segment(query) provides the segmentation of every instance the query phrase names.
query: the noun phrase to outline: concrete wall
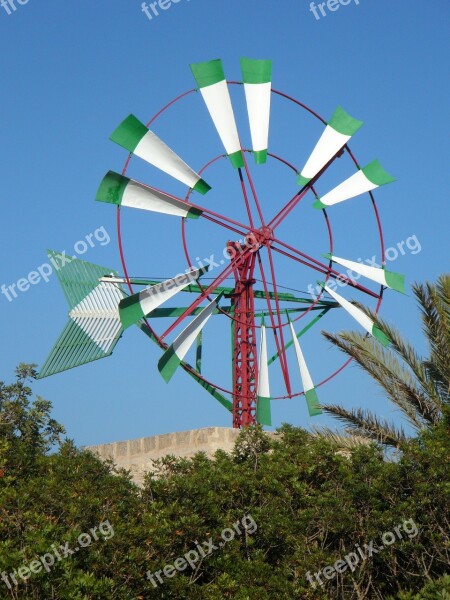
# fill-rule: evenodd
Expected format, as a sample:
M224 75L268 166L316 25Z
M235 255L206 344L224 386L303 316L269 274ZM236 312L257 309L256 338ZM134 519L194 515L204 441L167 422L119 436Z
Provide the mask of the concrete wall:
M151 470L151 461L170 454L180 457L191 457L198 452L204 452L210 456L220 449L229 452L233 449L235 441L239 433L238 429L219 427L205 428L172 433L95 446L85 447L95 453L102 459L112 458L117 465L131 471L134 479L138 484L142 482L145 472Z
M145 473L151 470L153 460L169 455L173 455L177 457L191 457L200 452L204 452L210 457L219 449L228 452L232 451L240 430L226 427L209 427L205 428L171 433L125 441L86 447L104 460L111 457L117 466L130 470L136 483L141 484ZM354 436L350 438L355 444L363 444L367 445L371 443L369 439ZM350 449L344 444L336 453L348 457L352 454ZM270 437L276 436L275 432L264 432Z

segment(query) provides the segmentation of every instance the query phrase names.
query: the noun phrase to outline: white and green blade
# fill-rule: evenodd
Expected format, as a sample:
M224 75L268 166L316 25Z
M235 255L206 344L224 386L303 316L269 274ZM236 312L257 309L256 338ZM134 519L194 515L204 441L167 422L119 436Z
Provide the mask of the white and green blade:
M317 199L313 206L318 209L324 209L328 207L358 196L364 193L369 192L383 185L388 184L396 180L391 175L384 170L378 160L374 160L321 198Z
M266 162L267 158L270 119L271 93L272 60L261 60L245 58L241 58L240 62L246 99L254 157L257 164L262 164Z
M223 293L222 291L218 296L205 307L189 324L177 337L173 343L168 348L158 362L158 369L166 382L168 383L183 360L190 348L198 339L199 335L209 319L216 310Z
M329 254L323 254L324 257L350 270L376 282L383 286L387 287L404 294L406 293L405 288L405 277L404 275L381 268L372 267L361 263L349 260Z
M148 287L140 292L123 299L119 305L120 320L124 329L136 323L146 316L150 315L150 313L189 285L196 282L209 268L204 266L204 268L193 270L157 284Z
M244 162L235 117L221 59L207 61L209 62L195 63L190 65L193 74L206 105L226 152L228 155L232 164L236 168L240 168L244 166Z
M67 260L65 255L49 250L48 255L50 260L55 267L55 271L69 306L69 320L49 354L39 372L39 379L109 356L123 333L118 310L118 304L125 294L120 286L99 282L99 278L109 273L119 275L110 269L78 259Z
M198 192L205 194L212 188L168 146L153 132L151 131L133 115L129 115L118 127L111 135L110 139L130 152Z
M323 168L348 142L351 138L362 126L363 122L353 118L340 107L338 107L326 127L298 178L298 182L302 187L308 184Z
M256 419L258 423L269 426L272 424L271 415L270 394L270 390L268 366L268 360L266 334L266 327L262 322L260 333L259 363L258 368L257 402L256 407Z
M293 324L289 319L290 328L294 347L299 368L303 389L307 403L308 411L310 416L316 416L323 413L318 406L319 404L317 393L308 368L295 331Z
M182 217L196 219L202 214L201 210L197 209L187 202L173 196L112 171L109 171L103 179L101 183L96 196L96 200L108 203L160 213Z
M387 336L376 326L373 320L369 317L359 308L347 300L324 284L321 284L326 291L362 326L365 330L379 341L385 347L389 346L391 342Z

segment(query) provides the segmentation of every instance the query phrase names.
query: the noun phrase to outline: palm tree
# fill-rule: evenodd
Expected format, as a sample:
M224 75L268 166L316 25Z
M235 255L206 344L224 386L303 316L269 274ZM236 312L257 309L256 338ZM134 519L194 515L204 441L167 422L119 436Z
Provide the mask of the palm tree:
M420 307L424 333L429 347L429 357L420 357L411 344L404 340L396 329L378 317L371 311L359 305L375 322L391 341L391 345L386 349L376 339L358 332L342 332L335 335L323 331L325 338L357 362L361 368L372 376L388 397L399 409L416 433L437 425L442 419L444 406L449 406L450 377L450 274L444 274L438 278L437 283L414 284L412 289ZM321 408L326 412L332 414L345 423L347 432L377 441L385 445L400 448L410 438L403 429L388 421L380 419L369 410L356 409L348 410L339 405L325 405Z

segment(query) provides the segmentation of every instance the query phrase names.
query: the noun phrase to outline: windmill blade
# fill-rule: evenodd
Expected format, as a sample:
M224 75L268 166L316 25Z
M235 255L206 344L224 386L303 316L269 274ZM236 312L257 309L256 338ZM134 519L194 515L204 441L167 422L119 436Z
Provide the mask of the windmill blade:
M141 209L149 211L182 217L196 219L202 214L201 210L195 208L190 204L180 199L112 171L109 171L102 181L99 188L95 200L118 205Z
M323 254L324 257L344 267L378 283L383 286L390 288L401 293L405 294L405 276L401 274L389 271L383 268L372 267L361 263L348 260L329 254Z
M235 168L242 168L244 164L238 132L230 96L221 60L217 59L208 62L196 63L190 65L193 74L205 103L225 149L229 157L232 164Z
M130 152L139 157L193 189L204 195L212 188L194 171L171 149L154 133L150 130L132 114L125 119L111 135L110 139Z
M72 259L68 264L65 255L52 251L48 251L49 259L55 267L55 271L69 305L69 320L40 370L38 378L40 379L111 355L123 332L118 311L118 304L124 296L123 290L118 286L98 281L107 273L118 274L110 269L89 263L79 259Z
M313 206L314 208L323 209L373 190L396 180L384 170L378 160L374 160L321 198L317 199Z
M219 302L223 295L222 291L217 297L207 305L177 337L165 352L158 363L158 368L164 380L168 383L183 360L190 348L196 341L201 331L217 308Z
M261 424L270 426L272 423L271 416L270 395L270 391L268 367L268 361L266 335L266 327L262 322L261 329L258 376L256 415L257 422Z
M293 324L289 319L290 328L294 347L299 367L302 384L307 404L309 415L315 416L323 413L318 407L319 403L316 390L312 380L297 337Z
M363 122L353 118L340 107L338 107L331 118L303 169L297 181L302 187L308 184L322 169L347 143L351 138L362 126Z
M136 323L144 317L148 315L155 309L199 278L210 268L207 266L180 275L155 285L150 286L139 292L121 300L119 307L119 313L121 322L124 329Z
M262 164L266 162L267 158L270 116L272 61L268 60L257 60L245 58L241 58L240 62L244 85L251 135L253 152L256 164Z
M378 340L383 346L387 347L391 343L389 339L362 310L357 307L331 289L326 285L322 283L322 287L370 334Z

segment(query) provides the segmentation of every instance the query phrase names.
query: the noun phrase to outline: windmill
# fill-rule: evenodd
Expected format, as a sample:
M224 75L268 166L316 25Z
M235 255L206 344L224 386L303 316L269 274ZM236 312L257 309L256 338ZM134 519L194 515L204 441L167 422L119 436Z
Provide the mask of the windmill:
M337 375L350 361L318 380L308 367L310 356L304 347L303 336L327 315L344 312L384 346L390 343L363 309L348 300L349 290L372 300L378 313L386 287L404 293L404 276L386 270L381 222L372 190L394 181L377 160L361 167L347 145L363 124L338 106L328 122L297 99L272 87L272 61L242 58L241 63L242 81L226 81L221 59L190 65L197 86L173 99L146 124L131 114L113 131L110 139L129 153L121 173L110 170L102 180L95 200L116 206L118 242L122 273L77 259L56 273L70 307L69 320L38 375L42 378L110 355L125 330L134 324L163 351L157 366L166 383L181 368L232 413L233 428L241 428L257 423L271 425L271 401L304 396L310 417L321 413L316 389ZM180 221L181 245L187 263L175 275L155 278L130 276L123 242L122 215L136 208L145 217ZM214 135L221 151L196 172L154 131L160 118L188 99L205 105L216 131ZM355 257L345 258L335 255L330 213L349 200L369 208L381 250L382 267L367 266ZM295 110L321 123L322 130L301 170L289 160L269 150L269 128L274 100L284 103L282 110ZM204 371L203 337L208 323L220 319L231 334L231 383L218 385ZM329 252L315 257L304 251L285 234L300 205L324 220ZM292 196L282 199L282 190L263 202L254 173L270 166L283 171L283 177L295 186ZM147 173L161 172L167 181L177 181L186 190L184 197L153 187L130 176L129 167L135 156L153 168ZM192 222L198 226L193 240L221 240L225 252L220 261L195 258L188 245ZM241 192L238 201L233 192L225 196L226 204L219 213L214 195L222 180L213 169L223 164ZM326 193L319 194L319 189L344 154L354 172ZM241 142L230 90L237 92L249 125L249 147ZM299 290L297 268L320 274L316 297ZM273 394L271 365L277 365L281 392ZM201 227L207 225L215 230L211 237L202 236ZM188 298L185 306L178 306L179 298ZM298 284L286 287L284 277ZM239 203L238 216L229 212ZM342 294L336 291L336 282L343 286ZM49 256L57 261L58 254L50 251ZM289 138L294 141L297 133L293 129ZM257 166L249 167L252 156ZM157 327L169 319L169 326ZM369 283L359 283L360 276Z

